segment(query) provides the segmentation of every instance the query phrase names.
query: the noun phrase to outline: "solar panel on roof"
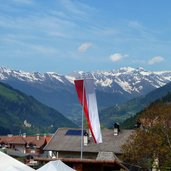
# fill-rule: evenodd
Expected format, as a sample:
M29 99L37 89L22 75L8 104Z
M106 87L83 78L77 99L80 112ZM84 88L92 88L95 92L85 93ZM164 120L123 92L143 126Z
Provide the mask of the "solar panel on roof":
M74 136L81 136L81 132L82 132L81 130L77 130L71 129L67 131L65 135ZM86 131L87 130L83 130L83 131L83 135Z

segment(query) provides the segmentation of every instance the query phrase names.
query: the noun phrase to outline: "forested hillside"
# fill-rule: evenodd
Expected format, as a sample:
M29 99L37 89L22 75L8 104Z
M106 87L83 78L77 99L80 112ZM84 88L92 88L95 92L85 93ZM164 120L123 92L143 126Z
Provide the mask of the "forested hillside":
M110 127L112 126L114 122L118 122L122 123L124 120L124 127L128 127L128 128L133 126L134 122L132 123L133 120L136 119L137 115L136 114L142 110L150 105L150 103L154 102L154 101L163 97L166 96L169 91L171 91L171 83L169 83L164 86L156 89L149 93L145 96L138 97L128 101L125 103L114 105L101 111L100 112L100 119L102 124L106 127ZM130 118L131 116L131 119L127 119Z
M76 125L72 122L66 118L60 113L53 109L41 103L32 97L28 96L21 92L17 90L16 90L9 86L2 83L0 83L0 134L16 134L23 133L23 132L28 134L39 133L53 133L59 127L76 127Z
M138 120L139 122L139 118L147 117L151 117L154 112L157 116L157 112L160 115L164 114L163 115L167 112L171 110L171 93L170 91L167 95L162 98L159 99L150 104L149 106L140 112L135 115L136 116L131 117L123 122L122 125L122 127L127 128L135 128L135 127L137 123Z

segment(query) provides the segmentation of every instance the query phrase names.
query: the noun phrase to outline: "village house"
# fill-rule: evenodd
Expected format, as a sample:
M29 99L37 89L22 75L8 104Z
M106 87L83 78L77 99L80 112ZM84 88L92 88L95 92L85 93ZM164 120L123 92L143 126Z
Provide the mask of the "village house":
M102 133L103 143L97 144L95 144L93 139L90 133L86 130L84 130L84 136L83 140L84 144L83 149L83 158L92 159L96 159L97 156L99 152L113 152L116 156L120 157L119 156L122 152L121 148L122 144L126 143L127 138L133 133L133 130L120 130L119 128L115 128L113 129L102 129ZM48 144L44 147L44 151L49 151L50 157L63 158L79 158L81 149L80 142L81 131L78 127L78 129L68 128L59 128L52 137Z
M6 136L0 136L0 148L6 152L8 154L16 158L24 158L28 165L36 164L36 161L34 161L34 158L40 156L44 154L44 153L43 149L48 142L50 138L49 136L41 136L38 134L35 136L28 136L25 134L18 136L10 134Z
M122 153L121 146L126 142L128 138L133 132L133 130L121 130L115 125L114 129L102 129L102 133L103 143L97 144L95 144L93 139L91 135L87 129L83 130L84 135L83 138L83 158L81 161L80 157L81 145L80 146L81 138L81 129L71 128L59 128L52 137L48 144L44 147L44 150L49 152L49 154L45 160L49 160L60 159L74 168L81 171L84 170L88 170L86 169L85 168L89 167L88 171L89 170L93 170L93 166L97 166L101 170L114 170L113 167L118 168L124 168L124 167L121 162L120 163L119 157ZM37 160L41 161L41 159Z

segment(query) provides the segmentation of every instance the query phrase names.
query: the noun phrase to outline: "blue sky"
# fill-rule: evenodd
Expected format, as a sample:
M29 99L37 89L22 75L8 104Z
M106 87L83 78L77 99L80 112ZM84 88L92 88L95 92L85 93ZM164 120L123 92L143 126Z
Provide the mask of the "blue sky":
M171 0L4 0L0 0L0 66L8 67L12 69L28 71L32 72L36 71L43 72L53 71L63 75L75 71L83 70L87 72L101 70L115 70L121 67L125 67L129 66L134 68L141 67L151 71L167 70L171 70Z

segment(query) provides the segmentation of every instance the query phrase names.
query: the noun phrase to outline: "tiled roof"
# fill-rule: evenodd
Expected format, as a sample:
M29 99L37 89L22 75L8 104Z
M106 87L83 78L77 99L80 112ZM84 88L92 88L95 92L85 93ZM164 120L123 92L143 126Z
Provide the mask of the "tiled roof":
M12 142L10 141L14 138L12 137L4 136L0 136L0 141L1 145L3 143L7 144L5 143Z
M14 139L10 139L12 140L7 143L11 144L26 144L27 143L26 139L21 136L16 136L14 137L12 138Z
M47 143L51 140L52 136L46 136L45 138Z
M21 145L29 144L27 145L31 144L37 147L38 148L39 148L45 144L47 142L46 137L40 136L39 137L37 140L37 136L25 136L27 137L19 136L9 136L11 137L5 136L0 136L0 143L9 144L23 144Z
M97 144L95 144L92 138L89 138L89 142L88 145L83 147L83 152L96 152L103 151L108 152L121 153L121 145L125 143L128 137L132 134L133 130L121 130L119 134L115 136L113 134L113 130L106 129L102 129L102 133L103 143ZM65 135L68 130L70 130L70 128L59 128L54 135L50 141L45 147L44 150L51 151L62 151L79 152L80 150L80 136L69 135Z

